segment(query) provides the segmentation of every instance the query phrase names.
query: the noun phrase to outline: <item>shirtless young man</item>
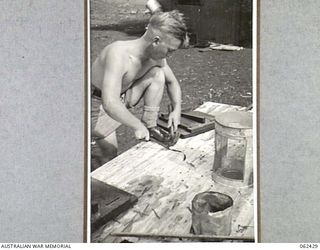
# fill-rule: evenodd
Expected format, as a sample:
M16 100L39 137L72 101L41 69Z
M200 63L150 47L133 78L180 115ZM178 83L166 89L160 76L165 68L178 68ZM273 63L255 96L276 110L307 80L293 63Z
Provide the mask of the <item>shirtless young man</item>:
M98 164L102 165L109 160L115 157L117 153L117 141L115 131L117 127L123 124L132 128L137 139L142 139L149 140L150 136L163 136L158 127L156 127L160 103L163 95L165 85L166 85L173 109L169 116L168 127L173 126L175 131L180 123L181 107L181 90L178 82L171 69L168 65L166 59L169 53L174 51L188 42L185 22L182 14L175 10L168 12L160 12L153 15L150 20L146 31L144 35L136 40L120 41L115 42L105 47L92 66L92 82L93 88L91 121L92 119L92 137L94 140L92 154L92 158L98 158ZM143 98L144 104L144 110L141 121L127 109L136 105Z

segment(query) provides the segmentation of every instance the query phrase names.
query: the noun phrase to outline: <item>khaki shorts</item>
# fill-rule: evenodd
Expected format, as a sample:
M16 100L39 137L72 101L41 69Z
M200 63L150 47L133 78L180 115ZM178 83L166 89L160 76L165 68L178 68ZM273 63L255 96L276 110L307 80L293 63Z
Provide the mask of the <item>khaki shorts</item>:
M121 124L110 117L104 110L102 106L102 99L93 95L91 97L91 124L92 140L102 139L108 136L114 132L116 131L116 130ZM122 101L124 102L124 97L121 97Z

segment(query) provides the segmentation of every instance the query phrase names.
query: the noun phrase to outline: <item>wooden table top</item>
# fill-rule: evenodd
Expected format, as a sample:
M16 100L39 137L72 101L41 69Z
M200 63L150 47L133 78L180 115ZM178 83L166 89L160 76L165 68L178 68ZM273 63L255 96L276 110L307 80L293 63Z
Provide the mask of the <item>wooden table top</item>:
M237 188L215 183L212 179L212 169L214 157L214 130L186 139L179 139L178 143L172 148L183 151L182 153L169 150L153 142L142 142L117 157L96 170L90 175L94 178L124 190L137 196L138 200L134 207L121 215L115 220L108 223L101 229L92 235L92 242L116 242L120 241L119 237L112 237L109 233L121 232L157 234L168 234L189 235L192 222L191 202L196 194L206 191L215 191L227 194L233 198L234 202L232 213L232 227L231 236L254 237L254 195L253 188ZM236 106L207 102L200 106L197 110L213 115L226 111L245 110L245 108ZM146 242L142 238L135 241ZM183 152L186 156L185 161Z

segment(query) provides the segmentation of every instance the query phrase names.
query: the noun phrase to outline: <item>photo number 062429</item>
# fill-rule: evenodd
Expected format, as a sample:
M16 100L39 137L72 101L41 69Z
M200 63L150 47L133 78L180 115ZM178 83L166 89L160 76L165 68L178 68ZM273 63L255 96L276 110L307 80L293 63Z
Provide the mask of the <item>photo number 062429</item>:
M174 1L158 0L91 0L90 4L91 148L91 242L254 242L256 226L254 217L255 189L253 144L255 133L253 123L255 116L253 85L253 0L178 0Z

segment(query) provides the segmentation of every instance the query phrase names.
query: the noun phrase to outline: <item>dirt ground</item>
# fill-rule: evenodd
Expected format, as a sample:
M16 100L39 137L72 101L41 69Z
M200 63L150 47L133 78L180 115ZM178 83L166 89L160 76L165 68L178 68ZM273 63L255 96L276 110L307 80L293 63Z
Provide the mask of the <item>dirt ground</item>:
M204 102L210 101L214 102L244 106L249 106L252 102L252 49L246 48L240 51L217 51L199 52L198 48L191 47L187 49L182 49L175 52L168 58L168 63L172 69L180 83L182 91L182 109L198 106ZM90 0L91 51L91 59L94 60L103 48L114 41L121 40L133 39L141 36L148 21L149 15L145 14L145 0ZM119 154L130 148L139 142L134 137L132 129L122 126L117 131L119 147ZM167 94L165 95L160 108L162 112L167 112L167 106L169 102ZM136 116L141 117L143 103L139 103L132 111Z

